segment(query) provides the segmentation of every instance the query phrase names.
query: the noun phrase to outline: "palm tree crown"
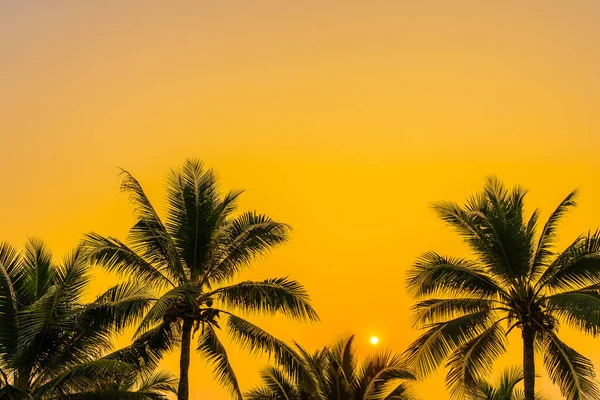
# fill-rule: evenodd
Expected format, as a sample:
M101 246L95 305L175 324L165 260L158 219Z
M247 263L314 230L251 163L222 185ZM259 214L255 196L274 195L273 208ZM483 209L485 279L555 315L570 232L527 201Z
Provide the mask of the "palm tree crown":
M295 354L301 365L296 375L290 375L285 368L271 366L261 370L262 385L249 391L245 397L249 400L327 400L331 399L346 400L405 400L410 398L408 384L416 378L407 370L400 355L385 351L370 355L366 360L359 364L356 359L353 336L337 341L333 346L310 353L297 344Z
M222 286L256 258L288 240L289 226L255 212L250 212L234 215L237 209L236 202L242 191L231 191L221 197L218 188L218 181L213 171L204 169L202 163L196 160L186 160L180 170L171 171L166 186L167 213L163 223L138 182L127 172L123 172L122 190L128 193L135 207L136 224L131 228L127 243L93 233L87 235L85 244L91 258L109 270L126 274L160 294L140 323L135 336L134 346L153 351L156 357L171 349L177 342L181 343L179 399L188 399L188 373L192 334L199 331L197 349L206 359L213 363L216 378L229 389L234 398L241 398L240 388L226 351L217 333L223 324L234 341L251 351L268 351L281 361L294 364L289 347L263 330L231 312L238 310L248 313L280 313L294 319L316 321L317 315L310 304L307 292L299 283L284 277Z
M40 240L29 240L22 255L9 244L0 242L0 398L19 399L123 399L153 399L166 398L165 393L173 389L174 382L172 376L159 387L153 385L150 390L138 391L143 387L135 383L147 379L156 365L149 359L145 361L127 348L110 353L113 336L130 323L141 317L150 304L151 295L142 287L133 283L114 286L90 303L81 302L89 281L88 266L81 248L77 248L61 263L55 264L47 247ZM127 386L115 387L108 386L117 379L127 382ZM170 377L165 373L158 373L164 377Z
M455 229L475 255L473 259L453 258L430 252L421 256L407 276L407 288L419 301L413 307L415 325L426 330L406 352L407 358L420 374L429 374L446 360L449 368L447 383L454 397L459 398L489 373L493 361L506 350L508 332L515 328L521 329L523 343L523 364L525 399L534 399L535 366L534 351L539 350L546 370L567 399L600 398L591 361L559 339L558 328L563 322L593 336L600 332L600 238L598 232L580 236L560 253L553 252L559 220L575 203L576 192L571 192L551 215L538 234L538 209L526 220L524 213L524 198L527 192L518 186L508 191L497 179L489 178L482 192L468 199L464 207L451 202L436 203L434 207L441 219Z

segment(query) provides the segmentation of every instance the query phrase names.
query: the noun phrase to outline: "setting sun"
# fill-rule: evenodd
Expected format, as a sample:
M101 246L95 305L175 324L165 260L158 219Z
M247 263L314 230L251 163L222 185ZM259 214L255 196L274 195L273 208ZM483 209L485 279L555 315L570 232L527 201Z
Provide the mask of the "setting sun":
M376 336L372 336L370 339L370 343L373 345L377 345L379 342L379 338Z

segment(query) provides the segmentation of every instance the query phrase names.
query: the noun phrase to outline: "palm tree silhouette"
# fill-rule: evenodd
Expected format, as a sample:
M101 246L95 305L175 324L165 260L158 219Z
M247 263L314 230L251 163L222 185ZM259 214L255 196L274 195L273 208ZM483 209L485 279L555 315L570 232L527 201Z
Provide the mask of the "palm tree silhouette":
M387 351L382 351L372 354L359 364L356 358L354 346L354 335L337 341L333 346L324 348L311 353L296 343L296 358L302 361L296 375L290 375L285 368L270 366L261 371L262 385L251 390L246 395L247 400L327 400L331 399L348 400L403 400L410 399L408 384L416 378L407 370L400 355Z
M116 399L125 398L148 399L164 399L169 391L173 391L175 382L172 377L163 380L161 385L143 385L143 375L150 374L156 365L149 360L141 367L139 358L127 348L110 353L114 335L143 315L150 304L151 296L143 287L132 283L114 286L90 303L83 303L82 297L89 283L88 264L81 248L74 249L61 263L55 263L50 252L42 241L30 239L21 254L9 244L0 242L0 398L17 399L82 399L95 398ZM118 387L105 385L118 379L128 384ZM162 372L158 376L169 377L168 373Z
M524 399L524 392L522 388L517 387L523 380L523 375L521 367L510 367L503 370L500 378L497 383L493 384L485 380L481 380L471 392L467 396L468 400L520 400ZM538 392L534 395L536 400L544 400L547 398L542 394Z
M123 170L122 190L128 193L135 207L137 221L130 231L127 244L113 238L91 233L86 236L85 245L92 260L110 271L116 271L155 290L160 294L138 326L133 347L150 352L152 357L161 357L164 352L172 349L177 342L181 341L178 399L189 399L189 369L192 335L199 330L197 350L214 364L214 373L219 382L229 389L234 398L241 399L239 385L225 348L217 335L222 323L234 341L250 351L267 351L291 368L295 366L291 348L252 323L232 313L235 309L248 313L279 313L297 320L317 321L318 317L310 304L307 292L298 282L285 278L275 278L257 282L243 282L227 286L219 286L229 281L254 260L288 239L289 226L255 212L247 212L234 216L241 191L231 191L221 198L218 188L218 181L212 170L205 170L201 161L190 159L185 161L181 169L172 171L167 181L167 211L164 224L137 180Z
M436 203L434 207L441 219L454 228L476 257L472 260L447 257L431 252L423 254L408 273L407 288L420 301L413 306L415 325L427 331L406 350L407 358L420 374L429 374L446 360L449 370L446 381L454 397L459 398L489 373L493 361L506 350L508 332L516 328L521 330L523 346L524 391L526 400L534 400L535 368L534 350L539 350L550 377L568 399L600 398L591 361L558 338L559 323L564 323L594 336L600 330L600 236L598 232L580 236L560 254L552 252L559 220L575 203L576 191L570 193L552 214L537 237L538 209L526 221L524 213L524 198L527 192L518 186L509 191L496 178L488 178L482 192L469 198L464 206L449 202Z

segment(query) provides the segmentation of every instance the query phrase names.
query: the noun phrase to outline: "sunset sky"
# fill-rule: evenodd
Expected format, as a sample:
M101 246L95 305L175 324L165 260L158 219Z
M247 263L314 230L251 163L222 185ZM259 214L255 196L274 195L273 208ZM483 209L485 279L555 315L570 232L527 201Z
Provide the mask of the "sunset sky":
M142 182L157 209L162 210L164 179L169 169L179 166L186 157L199 157L219 173L223 189L244 188L241 209L255 209L294 226L292 241L239 277L244 280L288 275L307 286L322 322L310 325L269 318L254 319L276 336L316 349L344 334L356 333L361 355L378 348L404 349L419 333L408 326L411 301L404 288L404 274L419 254L429 250L457 256L469 255L462 243L433 213L429 203L438 200L462 201L483 185L486 176L495 175L510 185L520 183L531 189L526 204L549 213L574 187L581 190L579 206L562 224L561 247L581 233L600 226L600 2L592 0L564 1L247 1L131 1L0 1L0 239L21 246L29 235L45 239L56 255L64 255L89 230L124 239L133 220L131 204L119 190L118 166L127 169ZM192 357L190 398L223 400L230 396L213 381L210 369L197 353ZM244 390L259 382L258 370L268 360L254 358L231 346L230 355ZM563 329L565 341L593 360L600 374L600 341ZM448 399L442 371L416 388L423 399ZM510 353L497 363L498 368L520 362L520 333L512 332ZM116 280L96 272L93 296ZM557 393L540 367L539 388L556 397ZM163 366L177 372L177 354L165 359ZM376 348L369 342L372 335L380 338Z

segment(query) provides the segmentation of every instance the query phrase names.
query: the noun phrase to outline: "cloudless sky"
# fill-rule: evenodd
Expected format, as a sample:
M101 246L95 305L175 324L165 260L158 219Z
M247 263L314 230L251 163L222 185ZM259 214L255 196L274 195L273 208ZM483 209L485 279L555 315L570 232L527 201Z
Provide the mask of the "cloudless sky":
M402 351L419 334L410 328L409 308L412 303L404 289L404 274L419 254L429 250L460 256L468 254L459 239L435 217L428 205L434 200L461 200L481 187L486 175L495 174L509 185L520 183L529 188L528 205L549 213L572 188L581 188L580 205L562 226L561 247L600 222L600 113L600 7L597 1L297 1L58 1L0 2L0 238L20 246L28 235L44 238L58 256L65 254L88 229L123 239L132 223L132 207L119 191L118 166L128 169L141 181L158 210L162 209L164 175L187 157L198 157L217 170L224 188L245 188L241 209L256 209L295 227L292 240L239 278L254 279L287 275L306 284L323 322L307 326L278 319L256 319L274 334L313 349L347 333L356 333L362 356L373 349L368 338L377 334L380 346ZM203 361L197 354L192 361L191 399L226 399L230 396L214 382ZM258 382L258 368L266 362L231 348L231 358L244 390ZM599 341L562 329L567 341L600 365ZM416 388L424 399L447 399L442 371ZM520 362L520 336L512 333L510 354L499 361L496 368ZM90 297L114 282L114 278L97 272ZM544 377L538 385L556 399L557 393ZM177 372L176 354L171 356L162 365Z

